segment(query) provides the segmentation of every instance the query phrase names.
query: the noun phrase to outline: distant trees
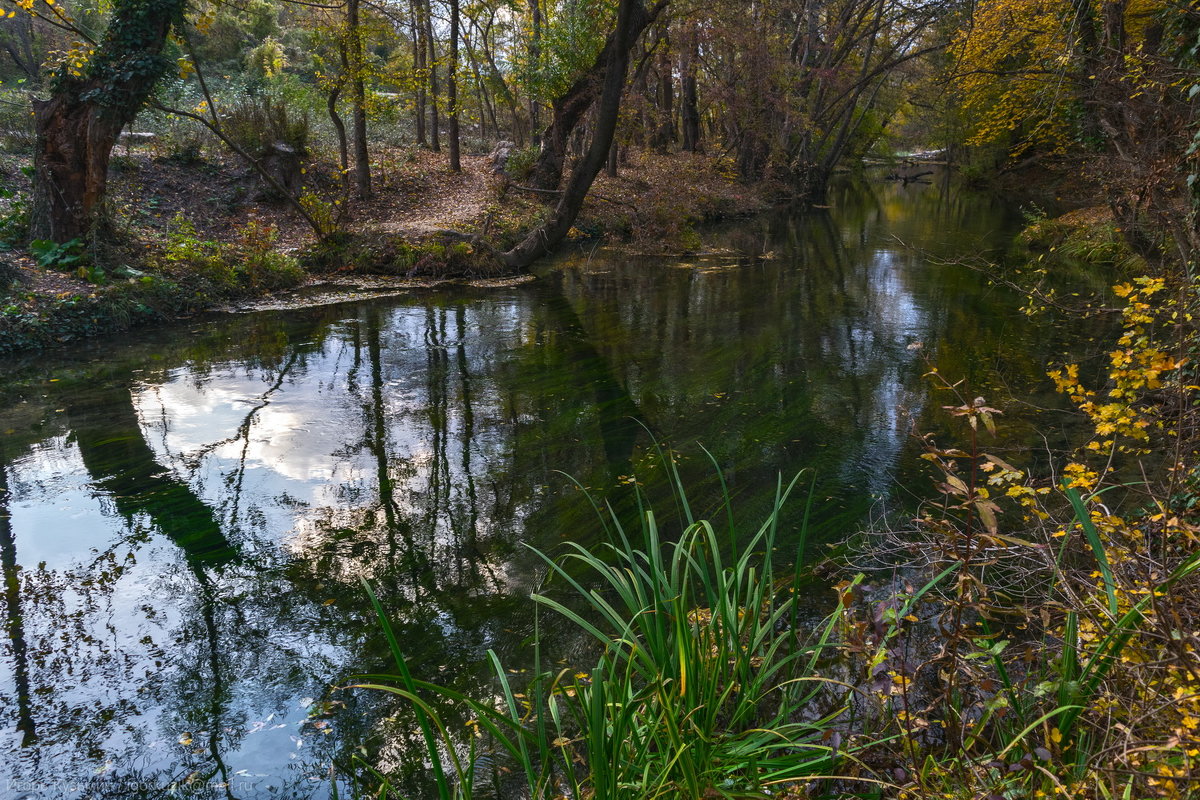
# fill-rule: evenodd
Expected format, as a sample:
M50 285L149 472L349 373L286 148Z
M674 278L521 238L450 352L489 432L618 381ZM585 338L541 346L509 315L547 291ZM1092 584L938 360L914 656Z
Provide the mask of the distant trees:
M1196 6L1167 0L1110 0L1100 3L1089 0L984 0L958 35L953 77L971 121L969 144L998 147L1009 157L1031 159L1074 152L1089 155L1093 177L1104 185L1114 216L1131 244L1140 252L1169 252L1185 262L1200 248L1200 237L1186 212L1184 174L1180 168L1197 118L1188 93L1197 82L1200 69L1195 60L1196 38L1185 32L1188 20L1197 17Z
M439 153L446 143L448 169L460 170L463 150L487 150L496 138L537 149L525 182L557 209L574 205L598 144L607 140L602 157L613 174L630 148L708 153L727 158L726 167L746 183L771 178L800 198L818 199L839 162L866 152L902 124L948 143L987 148L1016 160L1083 150L1110 153L1103 179L1113 188L1114 208L1133 236L1152 217L1167 228L1179 252L1197 244L1196 224L1179 223L1180 175L1165 176L1183 156L1184 136L1196 113L1181 89L1189 87L1188 35L1180 23L1196 14L1183 0L983 0L970 6L955 0L688 0L624 3L614 0L341 0L327 5L253 0L235 7L202 3L190 9L180 0L116 0L108 14L88 18L108 24L96 42L70 18L69 0L0 0L33 10L0 37L13 70L24 71L49 53L37 38L46 31L68 31L79 39L55 69L48 100L36 103L38 137L35 236L60 240L82 236L100 219L110 147L178 60L218 63L228 85L316 88L335 130L340 165L360 201L372 195L371 150L383 130ZM176 53L171 31L204 30ZM956 121L913 126L922 117ZM610 87L614 68L624 81Z
M898 91L894 68L941 45L926 35L930 21L945 8L937 2L910 4L892 0L716 0L708 4L623 5L615 0L527 0L523 3L482 0L463 7L458 0L347 0L332 6L254 0L237 9L203 6L192 11L206 33L188 55L252 71L260 82L299 80L320 88L338 139L339 156L360 200L371 194L371 119L385 104L409 109L414 142L438 152L448 139L448 168L459 170L464 137L474 131L539 147L528 183L547 192L557 191L573 158L585 162L606 120L600 101L612 65L629 77L613 100L629 112L614 118L613 144L602 154L615 171L620 146L729 152L740 178L752 182L769 174L791 183L801 195L816 196L839 160L883 124L885 98ZM119 0L110 15L109 32L93 50L84 40L74 66L55 82L53 106L39 106L39 193L38 236L76 238L93 226L103 195L108 152L121 128L130 122L172 65L164 53L172 26L184 24L185 0ZM629 14L630 27L622 33L615 24L621 13ZM341 106L348 106L349 125L343 122ZM139 25L136 40L124 34ZM49 5L37 11L47 20Z

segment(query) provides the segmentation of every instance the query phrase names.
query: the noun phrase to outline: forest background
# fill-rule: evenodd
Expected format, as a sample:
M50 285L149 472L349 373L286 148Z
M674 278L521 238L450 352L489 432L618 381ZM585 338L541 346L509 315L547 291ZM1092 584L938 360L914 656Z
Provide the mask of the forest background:
M42 264L90 265L93 280L115 269L180 257L156 252L194 227L225 231L259 211L252 241L298 220L318 244L389 229L403 236L365 248L385 253L373 266L406 273L416 264L440 274L522 270L566 238L610 231L689 244L694 222L740 209L739 194L819 203L833 172L845 164L915 149L936 150L977 180L1019 171L1067 175L1073 194L1102 196L1132 247L1183 261L1196 245L1193 116L1195 11L1186 4L1131 2L894 3L881 0L737 3L489 2L167 4L150 2L71 5L9 2L0 33L8 57L0 66L6 182L10 196L4 231L10 248L31 242ZM208 200L203 214L175 219L109 195L110 161L120 139L114 184L144 186L171 176L170 165L210 171L240 185ZM590 227L572 227L600 170L614 179L630 165L643 180L616 192L644 194L664 185L735 178L746 193L715 184L671 206L662 196L637 203L608 196L609 213ZM440 187L466 211L433 213L424 225L396 225L398 215ZM454 252L407 252L433 229ZM467 173L498 170L485 186L459 181L465 152ZM308 253L313 264L355 260L329 248ZM486 167L476 161L499 142L509 142Z

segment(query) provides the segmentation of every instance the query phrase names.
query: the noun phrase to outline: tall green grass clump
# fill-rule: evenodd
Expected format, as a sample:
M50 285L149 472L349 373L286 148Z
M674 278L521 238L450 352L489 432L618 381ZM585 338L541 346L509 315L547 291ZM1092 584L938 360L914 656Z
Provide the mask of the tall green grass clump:
M530 684L517 687L495 653L489 652L497 686L496 701L481 701L412 676L379 601L371 596L392 648L398 674L366 677L360 686L392 693L409 702L416 712L431 769L429 782L440 800L494 797L632 799L770 796L800 782L832 776L852 753L831 730L849 725L850 705L840 686L816 676L816 668L831 645L832 623L801 631L794 571L781 574L774 561L781 509L794 484L778 488L772 510L760 524L746 530L728 507L722 524L696 518L669 459L665 459L679 511L673 536L639 491L637 527L628 526L611 507L596 508L608 542L591 548L569 543L558 557L535 550L548 569L544 590L531 596L536 608L559 615L596 644L598 654L589 671L548 671L535 643ZM454 732L443 721L450 705L476 719L483 736ZM380 796L395 796L383 775Z

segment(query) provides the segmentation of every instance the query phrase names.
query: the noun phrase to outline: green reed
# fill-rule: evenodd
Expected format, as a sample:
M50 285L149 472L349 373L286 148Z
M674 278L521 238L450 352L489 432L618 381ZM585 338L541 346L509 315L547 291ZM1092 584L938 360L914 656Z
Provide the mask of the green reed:
M497 656L489 651L498 691L496 701L480 701L448 688L411 677L378 599L371 597L392 646L399 674L368 677L360 686L392 693L411 704L417 716L438 800L497 796L499 787L483 773L482 749L500 752L530 798L558 797L642 800L661 797L762 797L802 780L832 776L855 751L827 733L849 715L846 690L817 675L817 665L832 647L833 618L811 631L796 630L797 594L792 572L780 574L774 560L781 510L796 481L779 487L766 519L746 533L730 510L721 530L708 520L696 519L671 459L663 457L683 528L670 537L639 491L636 528L630 528L611 507L596 506L610 541L590 548L570 543L559 557L535 550L548 569L545 590L531 596L535 606L563 617L598 646L599 656L588 671L546 672L535 646L533 677L518 693ZM437 709L449 704L473 716L483 737L448 729Z

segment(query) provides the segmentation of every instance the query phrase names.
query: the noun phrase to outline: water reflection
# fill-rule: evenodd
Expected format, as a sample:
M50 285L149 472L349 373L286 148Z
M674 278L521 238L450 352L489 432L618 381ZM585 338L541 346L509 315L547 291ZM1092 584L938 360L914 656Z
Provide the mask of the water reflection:
M361 575L375 584L419 673L485 692L479 665L488 647L523 666L532 622L524 597L538 580L537 561L523 548L592 536L591 509L559 470L623 503L621 488L636 473L656 493L651 436L685 447L680 468L704 507L719 481L692 442L709 448L742 509L751 515L767 506L778 476L811 465L818 476L819 534L836 537L914 467L903 410L933 425L917 342L979 385L1020 391L1040 380L1041 363L1066 334L1033 328L975 274L928 257L1003 246L1015 221L1001 205L930 186L847 187L831 196L830 211L731 226L726 252L672 262L595 254L531 285L487 292L456 291L212 321L74 349L10 368L0 444L0 546L5 626L0 677L3 758L11 796L41 783L48 797L68 796L59 779L89 786L96 796L157 796L172 786L194 797L327 796L332 773L362 744L421 788L420 766L404 755L414 732L381 698L332 689L352 672L386 668L386 649L358 583ZM571 641L561 638L553 658L571 660Z

